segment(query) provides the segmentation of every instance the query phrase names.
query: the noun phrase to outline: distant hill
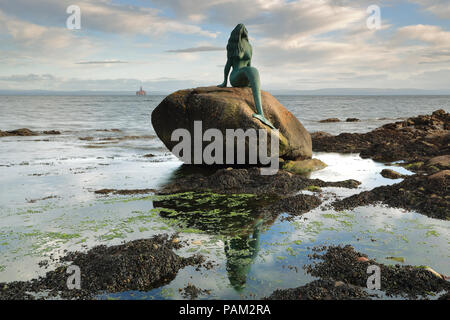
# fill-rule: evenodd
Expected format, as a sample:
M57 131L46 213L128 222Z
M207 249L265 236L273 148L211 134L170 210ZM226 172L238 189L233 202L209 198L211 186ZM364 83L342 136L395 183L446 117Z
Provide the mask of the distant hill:
M314 95L321 96L344 95L450 95L450 89L444 90L402 89L383 89L361 88L325 88L327 89L307 90L295 90L263 89L275 95ZM105 95L136 95L135 91L58 91L36 90L0 90L0 95L59 95L63 96L76 95L84 96ZM166 91L152 91L147 93L147 95L167 95L172 92Z
M444 90L434 90L412 89L383 89L361 88L325 88L327 89L307 90L275 90L269 91L273 94L284 95L450 95L450 89Z
M115 95L119 96L128 95L136 96L136 91L60 91L38 90L0 90L0 95L38 95L61 96L101 96L103 95L108 96ZM155 92L147 92L147 95L165 95L168 93L163 92L159 92L153 91Z

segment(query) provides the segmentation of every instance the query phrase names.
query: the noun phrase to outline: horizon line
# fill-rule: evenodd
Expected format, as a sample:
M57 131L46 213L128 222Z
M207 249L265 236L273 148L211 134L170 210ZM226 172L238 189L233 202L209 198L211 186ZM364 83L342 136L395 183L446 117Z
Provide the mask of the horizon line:
M450 89L428 89L406 88L395 89L383 88L323 88L319 89L300 90L294 89L266 89L264 91L278 95L349 95L431 95L441 95L445 96L450 95ZM0 95L4 96L9 95L94 95L136 95L136 91L130 90L56 90L34 89L27 90L7 89L0 89ZM157 96L169 94L184 89L175 89L173 90L147 91L147 96Z

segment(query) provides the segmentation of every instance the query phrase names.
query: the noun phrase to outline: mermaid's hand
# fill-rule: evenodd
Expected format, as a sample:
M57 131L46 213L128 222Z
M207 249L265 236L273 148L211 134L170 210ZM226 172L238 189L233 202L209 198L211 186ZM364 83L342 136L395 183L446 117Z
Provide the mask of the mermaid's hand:
M216 86L219 87L223 88L227 87L227 85L225 82Z

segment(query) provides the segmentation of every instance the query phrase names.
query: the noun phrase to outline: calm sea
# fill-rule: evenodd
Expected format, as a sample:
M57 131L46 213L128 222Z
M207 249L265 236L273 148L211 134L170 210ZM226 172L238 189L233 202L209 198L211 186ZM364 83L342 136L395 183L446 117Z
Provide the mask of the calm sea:
M51 257L63 256L66 251L84 250L99 244L111 245L130 240L150 237L155 234L179 232L170 221L158 215L149 196L99 196L92 191L105 188L122 189L158 188L176 175L181 163L164 146L156 136L150 121L151 112L162 100L164 96L0 96L0 130L27 128L37 131L59 130L62 134L22 137L0 137L0 281L27 280L44 274L46 270L39 267L39 261L50 260L50 268L54 267ZM440 273L449 274L448 245L450 238L450 222L430 218L414 212L380 206L359 207L349 212L336 212L326 206L330 201L379 186L400 182L381 177L380 171L388 167L410 175L406 169L363 159L356 155L342 155L330 153L314 153L315 157L329 164L325 169L312 173L310 177L331 181L354 178L362 182L358 189L326 188L322 191L324 204L291 222L281 219L266 221L262 232L257 231L259 244L257 255L252 261L241 258L238 253L250 249L245 246L237 248L235 257L224 251L224 244L234 239L230 234L242 235L241 225L218 225L219 233L182 231L180 237L192 244L181 250L182 255L203 254L219 266L201 274L190 268L183 269L171 283L150 292L138 293L134 291L113 296L129 299L182 299L178 290L191 282L200 288L213 290L209 298L227 298L236 299L267 296L275 289L304 285L313 279L301 269L310 262L308 256L312 246L328 244L348 244L384 263L393 264L387 257L403 257L406 264L431 266ZM279 100L311 131L326 131L333 134L344 132L367 132L386 123L440 109L450 111L450 96L278 96ZM236 289L231 279L244 279L245 289ZM340 118L344 123L319 123L324 118ZM359 118L361 122L344 122L346 118Z

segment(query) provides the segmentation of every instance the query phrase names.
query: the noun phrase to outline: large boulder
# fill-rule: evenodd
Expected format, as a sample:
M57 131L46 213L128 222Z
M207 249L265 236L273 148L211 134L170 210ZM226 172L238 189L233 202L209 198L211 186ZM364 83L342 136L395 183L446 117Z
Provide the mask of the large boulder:
M151 117L152 124L158 136L170 151L180 141L171 141L173 131L180 128L187 129L193 137L194 131L194 121L202 121L202 131L213 128L220 130L225 138L226 129L263 129L267 131L270 142L270 128L252 116L256 111L251 88L222 88L214 86L182 90L173 93L166 97L154 110ZM312 144L310 135L296 117L268 92L261 91L263 109L266 117L279 131L279 157L285 160L299 160L310 159L312 155ZM204 149L210 142L203 142Z

